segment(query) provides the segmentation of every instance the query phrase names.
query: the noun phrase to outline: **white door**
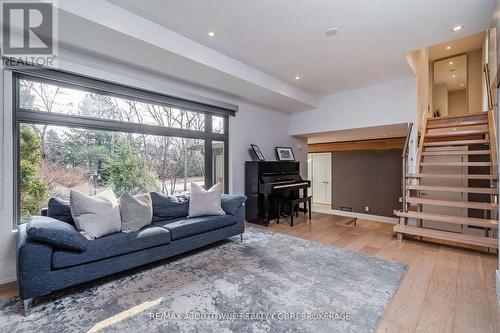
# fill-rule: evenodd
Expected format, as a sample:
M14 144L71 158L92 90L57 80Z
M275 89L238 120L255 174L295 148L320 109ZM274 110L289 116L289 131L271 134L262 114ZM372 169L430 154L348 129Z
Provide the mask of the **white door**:
M310 179L312 183L312 194L314 203L331 205L331 196L332 192L331 185L331 165L332 167L331 154L329 153L316 153L309 155L310 165Z

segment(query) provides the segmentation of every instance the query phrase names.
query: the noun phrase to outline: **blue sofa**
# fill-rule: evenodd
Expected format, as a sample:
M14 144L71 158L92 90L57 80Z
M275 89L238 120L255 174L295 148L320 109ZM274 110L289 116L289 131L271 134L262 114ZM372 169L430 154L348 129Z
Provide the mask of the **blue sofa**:
M27 231L27 225L19 225L17 241L17 278L20 298L24 301L25 314L28 313L33 298L45 294L149 263L174 256L227 238L244 232L245 211L244 206L245 196L222 195L222 207L227 215L186 218L189 201L188 196L170 197L152 191L153 209L153 220L151 224L135 232L119 232L93 240L89 240L84 251L80 251L58 246L30 236ZM68 203L52 198L47 209L42 210L43 220L50 222L53 217L60 226L62 220L74 229ZM36 216L30 223L37 225ZM64 228L69 228L63 223Z

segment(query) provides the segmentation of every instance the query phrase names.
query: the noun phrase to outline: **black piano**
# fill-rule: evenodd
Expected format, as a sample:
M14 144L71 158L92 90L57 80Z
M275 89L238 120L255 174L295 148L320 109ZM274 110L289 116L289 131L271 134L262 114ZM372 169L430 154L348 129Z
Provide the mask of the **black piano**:
M246 204L246 220L250 222L265 225L269 225L269 221L277 218L278 210L278 201L282 198L291 198L300 196L299 190L303 191L302 196L307 196L307 190L311 184L309 180L304 180L300 175L300 162L294 161L247 161L245 167L245 194L248 198ZM288 211L290 214L290 207L284 207Z

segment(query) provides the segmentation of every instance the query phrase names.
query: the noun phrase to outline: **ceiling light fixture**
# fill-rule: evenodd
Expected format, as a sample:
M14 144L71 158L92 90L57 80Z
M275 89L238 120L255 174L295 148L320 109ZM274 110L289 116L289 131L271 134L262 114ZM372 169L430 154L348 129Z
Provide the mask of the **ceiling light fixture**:
M455 62L451 61L450 60L449 65L453 65L454 63Z
M336 28L330 28L332 29L328 29L325 33L325 35L331 37L331 36L335 36L338 32L338 29Z
M456 75L452 75L452 78L456 78Z
M458 26L454 26L452 29L453 32L456 32L462 30L464 26L460 25L456 25Z
M295 80L300 80L301 77L297 75L296 77L295 75Z
M211 37L215 37L216 33L215 35L215 32L210 31L209 33L208 31L208 36Z
M464 86L463 82L462 84L460 84L461 87L465 87Z
M451 48L452 47L448 45L447 47L446 45L446 50L450 50Z

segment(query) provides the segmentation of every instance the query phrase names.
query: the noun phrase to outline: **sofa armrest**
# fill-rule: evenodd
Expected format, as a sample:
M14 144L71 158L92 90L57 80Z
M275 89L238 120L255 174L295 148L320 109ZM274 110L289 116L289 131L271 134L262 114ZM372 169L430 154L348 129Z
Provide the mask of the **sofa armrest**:
M43 216L48 216L48 207L44 207L46 208L42 208L40 211L40 215Z
M235 195L223 194L221 198L221 205L226 214L235 215L237 214L239 208L243 206L247 199L247 197L243 195Z
M242 232L244 232L245 226L245 206L242 204L237 210L235 214L234 215L235 221L236 219L236 224L239 224L241 227Z
M51 264L53 249L51 245L47 243L38 242L30 240L26 232L26 224L18 226L16 255L17 263L17 279L20 298L24 300L32 298L52 291L51 268Z

